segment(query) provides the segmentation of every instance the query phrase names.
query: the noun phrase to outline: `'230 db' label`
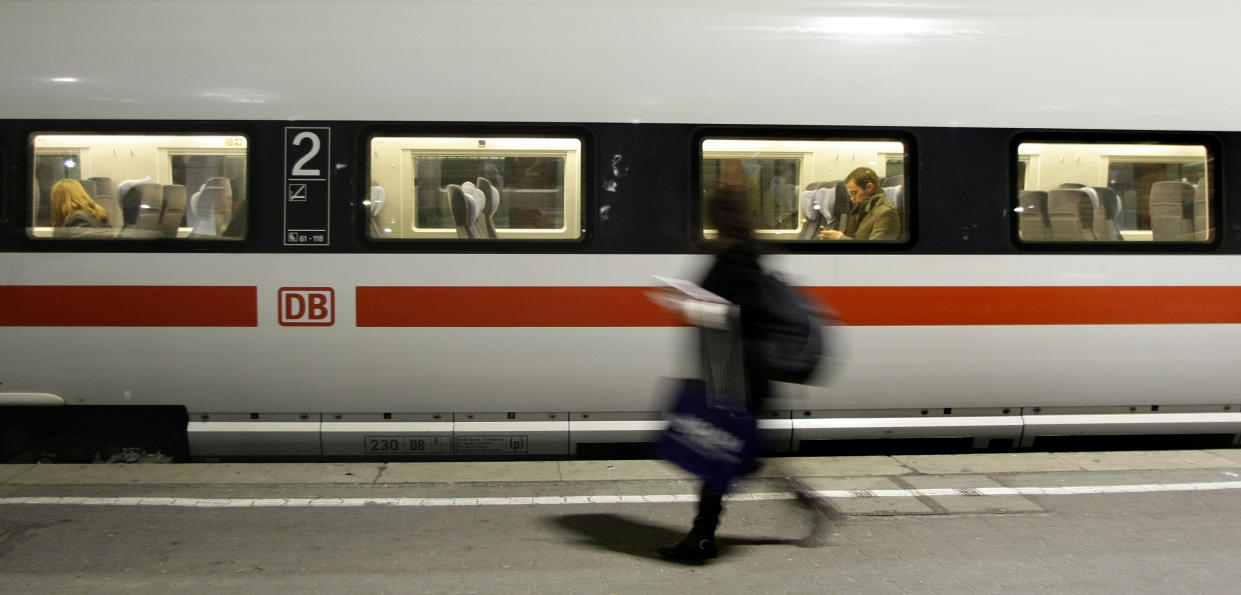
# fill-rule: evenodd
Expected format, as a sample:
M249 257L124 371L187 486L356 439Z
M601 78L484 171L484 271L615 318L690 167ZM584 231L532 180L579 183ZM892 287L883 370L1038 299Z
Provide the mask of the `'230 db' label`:
M452 440L450 436L371 436L364 436L364 452L370 454L443 454L452 453Z

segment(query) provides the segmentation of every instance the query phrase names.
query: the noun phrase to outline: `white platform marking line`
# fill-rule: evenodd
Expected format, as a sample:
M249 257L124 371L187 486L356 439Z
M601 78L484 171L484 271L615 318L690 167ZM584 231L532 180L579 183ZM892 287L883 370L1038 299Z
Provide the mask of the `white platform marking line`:
M50 496L0 497L0 505L30 505L127 506L211 508L253 508L257 507L330 508L372 506L439 507L452 506L515 506L679 503L696 502L698 496L691 494L653 494L649 495L606 495L431 498L411 497L379 498L302 498L274 499L159 497L58 497ZM1045 487L1000 487L868 490L820 490L811 492L814 496L831 499L930 497L959 496L965 497L1091 495L1228 490L1241 489L1241 481L1218 482ZM797 495L787 492L755 493L756 492L729 494L725 499L732 501L793 500Z

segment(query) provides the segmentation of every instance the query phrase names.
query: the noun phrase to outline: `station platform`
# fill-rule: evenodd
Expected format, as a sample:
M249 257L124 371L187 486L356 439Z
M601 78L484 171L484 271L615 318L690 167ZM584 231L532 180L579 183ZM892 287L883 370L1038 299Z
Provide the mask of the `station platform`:
M677 540L691 524L697 483L666 462L645 460L375 463L0 465L0 592L253 592L286 589L327 593L502 593L789 592L1036 592L1071 589L1077 592L1233 592L1241 577L1235 563L1241 548L1241 450L986 453L982 454L773 458L729 495L718 537L721 556L702 565L685 565L660 559L654 547ZM791 487L812 490L821 506L800 507Z

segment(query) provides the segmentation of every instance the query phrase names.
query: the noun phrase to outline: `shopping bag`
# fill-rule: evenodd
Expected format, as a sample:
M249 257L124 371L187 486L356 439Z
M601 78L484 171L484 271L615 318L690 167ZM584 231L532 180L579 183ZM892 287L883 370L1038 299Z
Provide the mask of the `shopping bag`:
M663 458L701 478L709 490L721 494L729 492L733 481L752 469L757 447L757 424L755 416L744 409L720 404L714 399L709 399L706 385L702 380L686 379L681 381L673 402L667 414L669 422L660 442L660 453Z

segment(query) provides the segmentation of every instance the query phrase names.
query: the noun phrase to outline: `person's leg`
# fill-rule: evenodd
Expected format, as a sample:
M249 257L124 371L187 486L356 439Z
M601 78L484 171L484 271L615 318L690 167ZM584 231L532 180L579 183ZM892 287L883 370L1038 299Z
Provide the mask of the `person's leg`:
M704 484L700 492L698 511L689 534L676 544L658 547L659 553L672 559L697 560L712 558L718 554L714 538L722 510L722 495L711 490Z
M705 539L714 540L715 532L718 526L723 507L722 502L723 495L712 491L704 484L700 491L700 498L698 506L698 512L694 520L692 532Z

